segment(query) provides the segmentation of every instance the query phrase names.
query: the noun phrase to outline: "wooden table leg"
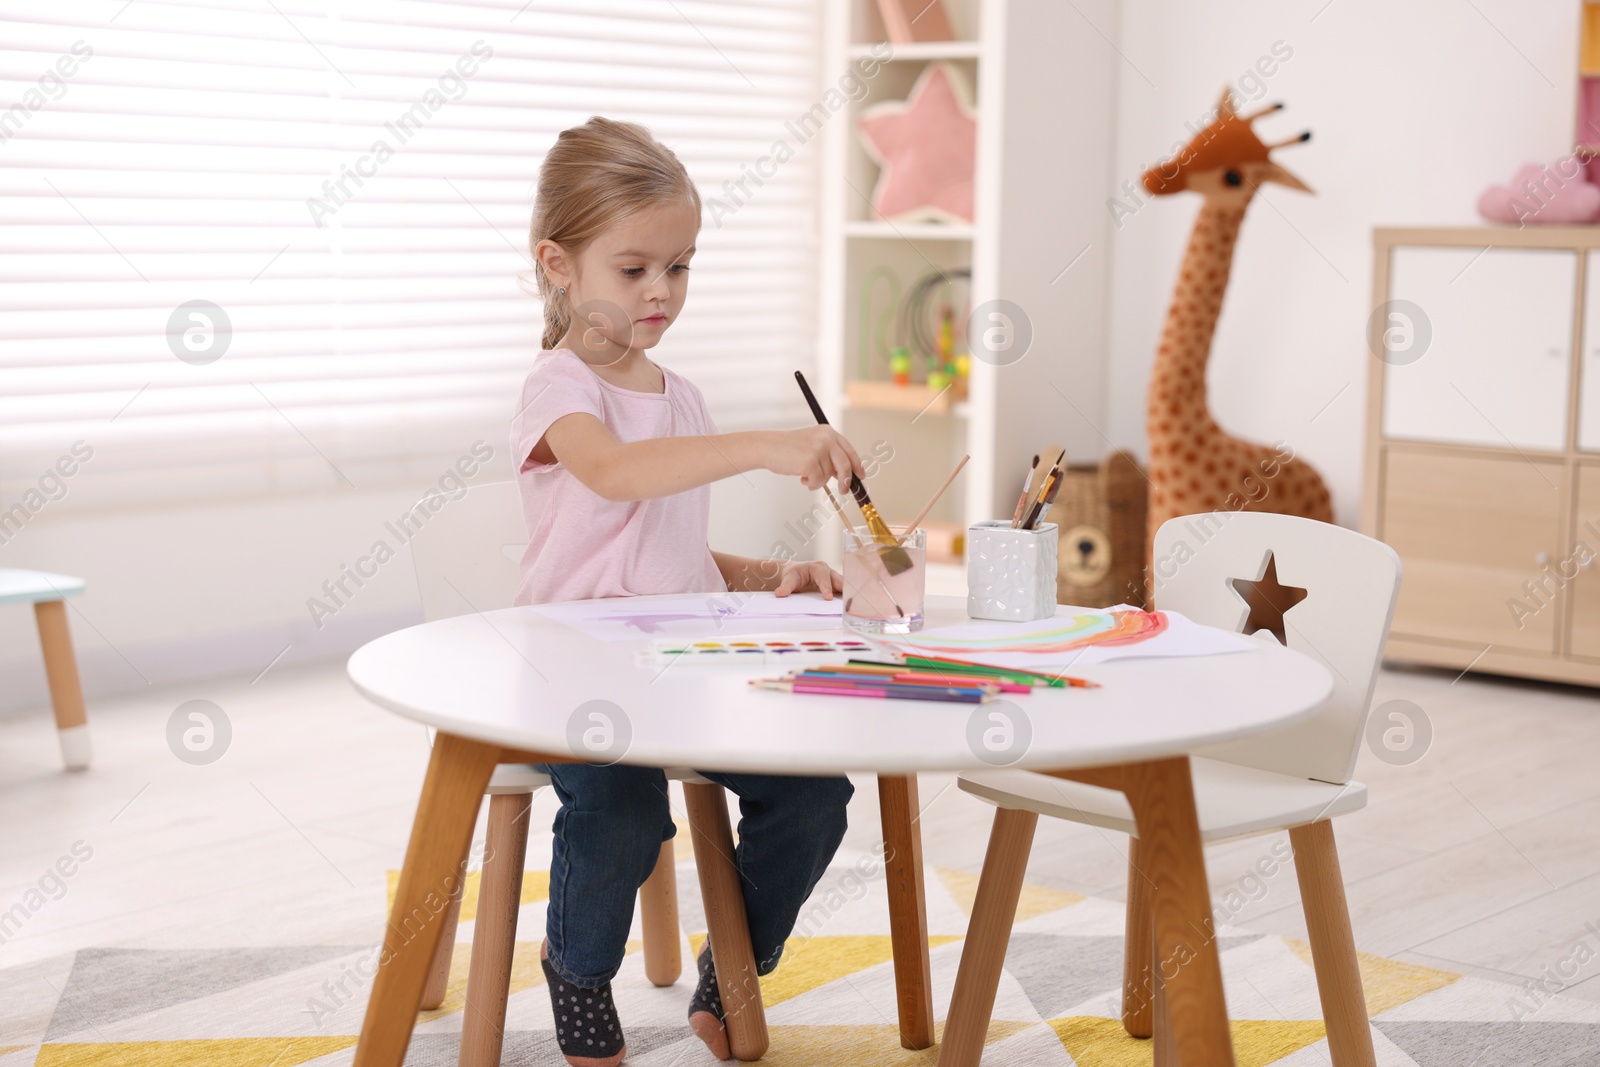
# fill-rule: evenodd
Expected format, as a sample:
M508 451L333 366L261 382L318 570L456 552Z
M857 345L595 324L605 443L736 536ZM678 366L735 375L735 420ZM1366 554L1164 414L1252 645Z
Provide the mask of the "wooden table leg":
M734 847L724 791L720 785L684 782L684 790L696 863L731 1053L741 1061L757 1060L766 1053L769 1039L739 874L734 862Z
M463 878L461 888L452 897L445 914L444 925L419 1006L424 1011L437 1009L446 997L456 938L465 883ZM463 857L463 871L467 858Z
M488 849L480 876L480 887L458 1061L459 1067L498 1067L501 1061L517 922L526 856L531 793L510 793L491 795L487 833Z
M1147 1038L1152 1036L1152 1001L1155 986L1150 964L1154 954L1152 919L1150 909L1150 885L1140 860L1138 837L1129 837L1128 880L1126 898L1124 980L1121 1012L1124 1028L1132 1037Z
M80 678L72 644L65 603L61 600L34 602L35 615L64 765L70 770L83 770L91 764L92 751Z
M1153 931L1145 938L1146 956L1152 966L1151 978L1153 986L1149 1012L1152 1042L1152 1067L1179 1067L1179 1060L1172 1031L1170 1014L1166 1000L1165 991L1160 969L1162 961L1154 946Z
M981 1060L1038 819L1037 813L1021 809L997 808L953 992L938 1060L939 1067L976 1067Z
M1156 956L1172 1038L1183 1067L1234 1067L1234 1057L1189 762L1187 756L1111 767L1051 772L1057 776L1119 790L1127 795L1138 829L1140 862L1149 880Z
M919 1050L931 1047L935 1041L922 851L918 821L919 809L917 776L881 775L878 780L885 867L901 1044L906 1049Z
M354 1067L402 1067L428 973L443 932L445 911L464 874L460 864L468 849L481 800L502 749L440 732L436 737L385 936L378 967L354 1059Z

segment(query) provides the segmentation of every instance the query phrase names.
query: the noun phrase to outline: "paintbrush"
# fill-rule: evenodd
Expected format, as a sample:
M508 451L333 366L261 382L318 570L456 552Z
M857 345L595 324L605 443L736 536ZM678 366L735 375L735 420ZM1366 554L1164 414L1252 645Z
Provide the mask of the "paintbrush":
M908 552L900 546L898 541L872 503L860 478L852 472L849 488L860 509L874 540L881 546L880 554L890 575L897 575L911 568L913 562ZM795 378L817 422L822 425L830 425L801 371L795 371Z
M845 515L839 503L828 487L824 484L823 489L831 505L844 527L848 529L851 525ZM904 618L906 614L895 600L893 594L881 577L876 579L880 586L888 596L897 616ZM848 601L843 607L847 613L850 609L850 605Z
M1037 525L1053 502L1061 483L1064 479L1064 471L1058 464L1048 472L1040 489L1039 498L1030 510L1021 527L1024 530L1033 530Z
M1016 528L1020 522L1030 491L1033 477L1037 469L1040 458L1039 454L1035 454L1024 482L1024 486L1016 506L1011 524L1012 528Z
M1065 469L1058 471L1058 477L1054 485L1049 488L1042 502L1039 521L1044 519L1055 502L1060 489L1065 479Z
M901 537L901 541L915 531L970 459L970 455L964 455L952 472L906 528L906 533Z

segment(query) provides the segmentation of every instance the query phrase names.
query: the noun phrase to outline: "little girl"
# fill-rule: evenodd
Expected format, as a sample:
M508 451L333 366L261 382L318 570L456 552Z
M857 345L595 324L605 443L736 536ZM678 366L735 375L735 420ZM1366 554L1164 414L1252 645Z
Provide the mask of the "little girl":
M710 482L756 468L799 477L809 490L865 472L850 442L826 426L718 434L696 386L646 357L681 311L701 216L701 201L681 162L641 126L597 117L562 132L541 167L530 234L535 280L546 307L542 348L525 382L510 436L531 541L522 562L521 604L651 594L741 591L820 592L827 600L842 591L842 577L825 564L753 559L714 551L707 545ZM561 1050L574 1067L609 1067L621 1061L626 1047L609 986L624 957L636 892L652 872L662 842L674 835L664 774L658 768L575 763L544 765L562 806L555 817L546 936L541 952ZM775 969L799 911L842 840L852 786L844 777L812 778L700 772L741 798L737 862L759 974ZM722 1060L730 1053L708 943L699 954L698 984L689 1005L690 1026Z

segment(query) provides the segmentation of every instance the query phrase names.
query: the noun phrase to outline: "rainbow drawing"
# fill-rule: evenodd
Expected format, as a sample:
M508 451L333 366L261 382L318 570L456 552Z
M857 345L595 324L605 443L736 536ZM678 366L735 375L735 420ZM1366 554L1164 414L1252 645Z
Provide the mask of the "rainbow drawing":
M924 634L909 640L901 639L890 643L920 649L950 652L1059 654L1093 646L1106 647L1122 647L1140 643L1167 631L1170 623L1165 613L1159 611L1115 610L1114 611L1058 616L1050 620L1050 628L1024 634L1010 633L988 637L949 637Z

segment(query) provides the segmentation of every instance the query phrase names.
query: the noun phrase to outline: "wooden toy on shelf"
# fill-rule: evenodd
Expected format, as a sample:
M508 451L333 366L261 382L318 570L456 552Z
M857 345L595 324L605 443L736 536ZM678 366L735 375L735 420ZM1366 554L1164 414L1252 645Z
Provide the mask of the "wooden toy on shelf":
M970 269L932 270L919 277L904 300L900 298L899 282L892 272L880 267L869 272L862 286L859 335L858 377L846 384L849 403L855 406L946 415L967 396L970 358L966 351L956 352L958 342L964 346L965 338L956 328L957 310L970 302L964 292L958 301L954 293L957 283L970 286ZM887 280L888 305L874 317L873 297ZM895 323L895 345L891 349L885 336L891 318ZM874 375L874 366L886 366L887 380ZM919 364L926 368L921 383L912 377ZM935 312L933 299L936 293L943 297Z

